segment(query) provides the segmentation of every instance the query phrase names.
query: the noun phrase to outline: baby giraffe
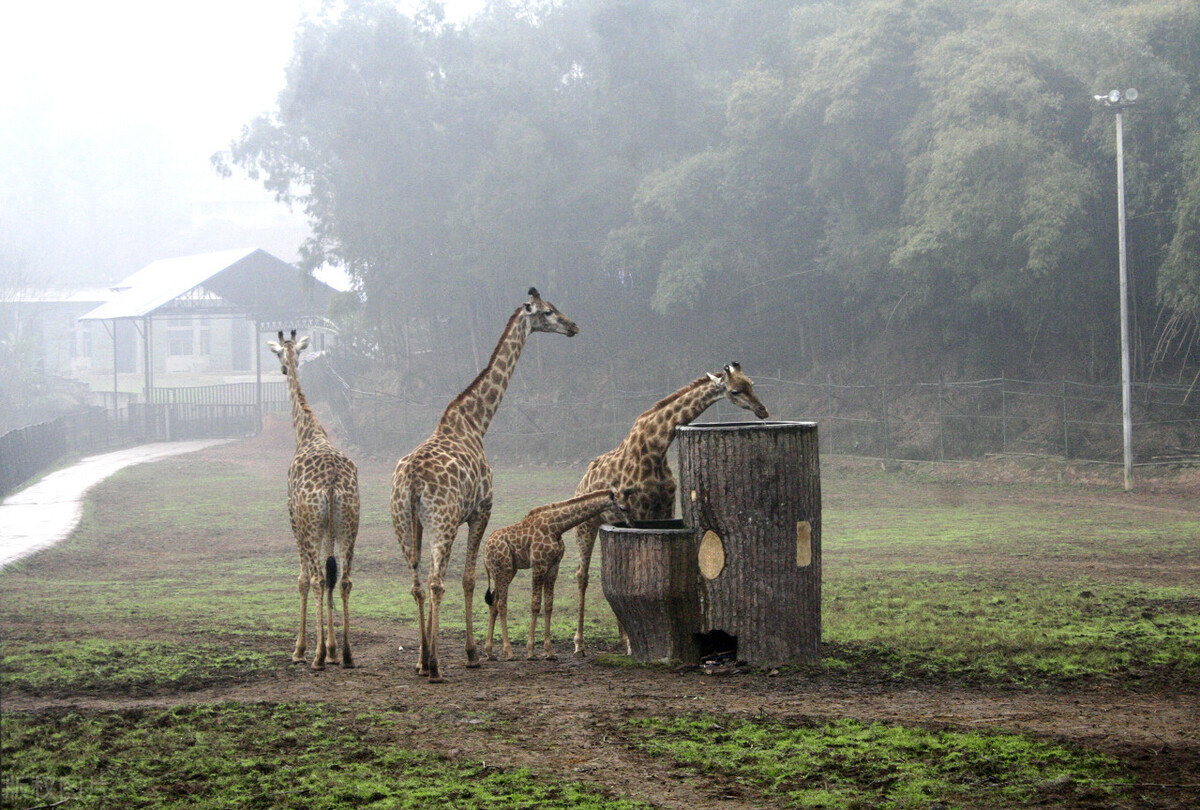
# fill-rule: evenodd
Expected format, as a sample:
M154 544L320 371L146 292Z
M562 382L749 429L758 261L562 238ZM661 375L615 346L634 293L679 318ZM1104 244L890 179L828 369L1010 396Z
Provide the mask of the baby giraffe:
M519 522L494 531L484 543L484 562L489 581L485 602L490 606L485 655L490 660L496 660L493 648L495 621L499 615L505 661L514 659L507 626L507 600L509 587L517 570L531 568L531 620L526 657L534 659L537 622L544 594L545 601L544 622L544 650L546 659L555 659L552 647L551 626L555 582L565 547L561 534L605 511L615 511L628 522L626 510L635 488L622 490L602 489L533 509Z

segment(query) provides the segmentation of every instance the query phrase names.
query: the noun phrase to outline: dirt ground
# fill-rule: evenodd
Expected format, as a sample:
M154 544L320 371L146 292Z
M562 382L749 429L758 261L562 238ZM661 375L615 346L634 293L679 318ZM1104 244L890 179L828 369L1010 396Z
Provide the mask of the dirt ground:
M695 808L761 806L736 784L691 778L632 748L625 741L620 722L629 716L703 712L791 721L803 718L852 718L965 730L990 729L1030 733L1048 739L1084 745L1117 756L1132 769L1138 788L1120 793L1120 807L1200 807L1200 694L1104 685L1033 689L978 689L954 683L893 683L855 674L837 675L801 671L708 673L702 669L626 668L569 656L570 639L558 639L558 661L487 662L473 671L462 667L462 636L444 635L442 645L446 683L432 685L414 674L417 641L414 628L390 622L363 620L355 628L357 669L312 673L305 667L289 667L206 690L139 697L17 694L4 696L6 711L71 706L112 709L223 701L314 701L411 710L420 730L413 742L451 756L481 760L506 768L523 766L598 785L668 807ZM1175 477L1130 496L1102 490L1066 489L1054 497L1096 499L1098 503L1118 496L1131 509L1200 511L1200 477ZM263 440L264 455L248 454L236 445L204 450L205 457L280 468L275 448L288 443ZM489 731L481 712L505 721L502 740ZM1193 558L1180 572L1177 560L1172 570L1186 579L1200 572ZM988 466L985 474L998 482L1018 473ZM558 610L573 610L573 588L566 587ZM1045 806L1103 806L1059 801L1049 792ZM951 480L945 497L955 497Z

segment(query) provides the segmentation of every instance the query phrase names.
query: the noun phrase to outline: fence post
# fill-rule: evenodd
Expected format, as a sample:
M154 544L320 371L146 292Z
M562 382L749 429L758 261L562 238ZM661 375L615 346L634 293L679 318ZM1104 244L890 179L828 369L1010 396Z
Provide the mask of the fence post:
M1063 434L1063 454L1064 458L1070 458L1069 447L1068 420L1067 398L1066 391L1066 381L1064 377L1061 381L1062 409L1061 407Z
M892 459L891 448L890 432L889 409L889 404L887 394L887 387L885 383L880 386L882 405L884 436L884 459Z
M937 409L939 432L939 461L945 461L945 440L944 399L944 378L939 377Z
M1001 415L1002 437L1002 454L1007 454L1007 403L1006 376L1002 373L1001 380L1001 391L1002 411Z

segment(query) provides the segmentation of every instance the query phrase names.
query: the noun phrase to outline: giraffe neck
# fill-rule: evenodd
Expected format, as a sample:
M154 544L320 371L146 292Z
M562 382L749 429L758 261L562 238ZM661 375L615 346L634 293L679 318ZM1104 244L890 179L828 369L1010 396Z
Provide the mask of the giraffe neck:
M626 440L627 446L649 455L665 455L672 440L676 426L690 423L722 396L722 391L706 376L695 380L659 402L637 419Z
M326 436L324 429L316 419L302 391L298 378L298 363L294 356L289 358L287 378L292 416L298 447L302 446L316 436Z
M610 503L610 492L605 489L572 498L568 500L537 508L531 512L530 516L537 515L543 519L552 533L560 534L606 510Z
M460 434L472 434L482 437L486 432L499 407L528 335L526 324L519 308L510 318L495 348L487 365L464 391L449 404L439 424L439 429L448 429Z

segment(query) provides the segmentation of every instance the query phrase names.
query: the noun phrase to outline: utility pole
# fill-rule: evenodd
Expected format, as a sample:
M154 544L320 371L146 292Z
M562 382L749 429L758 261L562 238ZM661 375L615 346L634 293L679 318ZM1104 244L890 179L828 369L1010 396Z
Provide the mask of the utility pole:
M1131 377L1126 230L1125 191L1123 151L1123 108L1135 102L1139 95L1135 87L1123 91L1117 89L1111 90L1108 94L1095 96L1096 101L1115 112L1118 201L1118 231L1120 307L1122 412L1124 491L1131 491L1133 487L1132 474L1133 465L1131 399Z

